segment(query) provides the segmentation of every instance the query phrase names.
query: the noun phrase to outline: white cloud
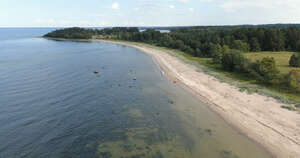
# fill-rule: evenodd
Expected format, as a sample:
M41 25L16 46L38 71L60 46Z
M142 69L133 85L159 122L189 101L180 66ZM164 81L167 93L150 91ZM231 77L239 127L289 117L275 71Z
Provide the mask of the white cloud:
M278 12L278 10L275 10L276 9L284 10L288 11L290 9L297 9L298 6L300 6L300 1L298 0L228 0L220 4L220 7L223 8L228 11L237 11L243 9L251 9L255 8L260 9L274 9L274 10L274 12Z
M119 3L116 2L112 4L111 8L116 10L121 9L119 7Z
M48 19L43 19L39 18L35 20L36 23L48 25L54 25L56 22L56 20L52 18Z
M54 18L45 19L37 18L39 19L35 19L35 23L39 24L39 26L48 27L75 27L73 26L82 27L86 27L103 26L109 26L110 23L106 21L102 20L101 21L97 19L91 20L72 19L52 19Z
M211 2L215 2L217 0L200 0L200 2L207 2L207 3Z
M107 14L91 14L88 16L95 17L105 17L109 15Z
M300 4L300 0L137 0L137 3L129 9L123 12L122 3L117 0L113 0L108 5L104 6L107 12L92 13L86 14L90 17L82 17L78 16L70 17L55 17L39 19L29 19L33 21L36 26L109 26L133 26L144 25L148 26L159 25L163 26L172 25L212 25L245 24L255 24L278 23L300 23L300 13L299 9ZM125 23L126 19L130 19L131 20ZM202 8L207 6L207 10ZM112 11L113 9L117 9L117 11ZM63 18L67 20L59 19Z
M189 0L179 0L179 2L186 3L188 3Z
M176 7L174 5L170 5L169 8L174 9Z
M214 19L215 23L238 24L254 24L277 23L299 23L300 19L300 13L299 8L300 4L300 0L198 0L202 3L211 3L208 5L213 5L219 8L216 14L212 14L216 19ZM223 13L223 20L217 18L217 14Z

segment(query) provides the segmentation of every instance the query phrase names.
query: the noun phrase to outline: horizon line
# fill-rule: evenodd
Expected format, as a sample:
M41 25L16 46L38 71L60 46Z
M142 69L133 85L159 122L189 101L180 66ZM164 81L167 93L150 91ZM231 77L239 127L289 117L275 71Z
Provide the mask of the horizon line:
M77 25L71 26L0 26L1 29L6 28L70 28L74 27L89 28L104 28L121 27L136 27L140 28L147 27L162 27L160 28L166 27L164 28L171 27L210 27L227 26L255 26L272 25L300 25L300 23L267 23L263 24L226 24L208 25L173 25L163 26L159 25L147 26L75 26Z

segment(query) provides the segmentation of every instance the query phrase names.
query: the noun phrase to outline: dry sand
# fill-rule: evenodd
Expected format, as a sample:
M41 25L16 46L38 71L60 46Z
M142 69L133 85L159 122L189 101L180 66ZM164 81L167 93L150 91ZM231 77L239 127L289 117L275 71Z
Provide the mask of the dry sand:
M101 42L107 42L129 46L133 47L151 55L168 77L181 83L186 87L188 87L200 100L205 102L231 125L238 129L244 134L262 145L276 157L281 158L300 158L300 114L281 108L283 104L270 97L264 96L257 94L249 94L245 92L240 92L239 89L229 84L221 82L215 78L203 72L194 66L186 63L176 57L169 54L161 50L129 42L122 42L95 40Z

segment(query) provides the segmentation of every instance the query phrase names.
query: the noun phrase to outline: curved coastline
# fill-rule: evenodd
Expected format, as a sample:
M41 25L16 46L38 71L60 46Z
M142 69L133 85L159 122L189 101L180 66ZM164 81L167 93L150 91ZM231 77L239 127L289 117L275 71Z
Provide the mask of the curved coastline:
M73 40L83 42L87 41L96 42L105 42L128 46L135 48L152 56L155 61L169 79L180 83L183 87L187 89L198 98L208 104L210 108L222 117L228 123L246 136L258 143L268 150L274 157L283 158L296 158L300 157L300 115L296 113L280 108L283 104L270 97L264 96L257 94L248 94L245 92L240 92L238 88L222 82L200 70L194 66L186 63L164 51L131 42L124 42L105 40ZM54 39L57 40L66 40L64 39Z

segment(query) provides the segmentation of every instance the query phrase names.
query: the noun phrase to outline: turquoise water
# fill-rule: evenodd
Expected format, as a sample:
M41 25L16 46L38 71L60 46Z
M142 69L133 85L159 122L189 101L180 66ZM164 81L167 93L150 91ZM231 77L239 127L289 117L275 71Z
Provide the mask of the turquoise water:
M0 158L105 158L163 158L239 158L267 158L271 156L259 146L229 127L219 116L209 110L207 106L178 85L169 81L163 76L151 57L133 48L107 43L55 41L44 39L37 37L53 29L0 29L0 151ZM97 69L100 74L94 74Z

